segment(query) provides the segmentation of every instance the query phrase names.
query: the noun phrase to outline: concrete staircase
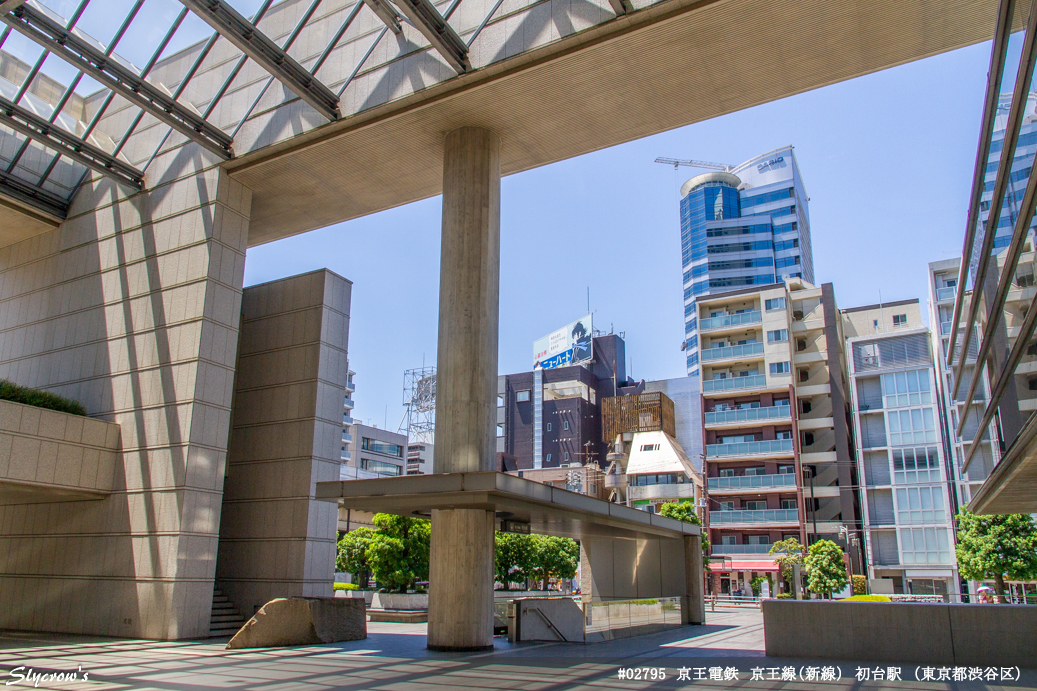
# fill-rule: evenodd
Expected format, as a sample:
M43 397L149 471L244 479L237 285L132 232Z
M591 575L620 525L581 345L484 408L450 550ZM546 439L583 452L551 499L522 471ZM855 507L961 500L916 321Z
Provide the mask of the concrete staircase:
M233 636L246 622L226 596L218 589L214 589L210 623L210 637L220 637Z

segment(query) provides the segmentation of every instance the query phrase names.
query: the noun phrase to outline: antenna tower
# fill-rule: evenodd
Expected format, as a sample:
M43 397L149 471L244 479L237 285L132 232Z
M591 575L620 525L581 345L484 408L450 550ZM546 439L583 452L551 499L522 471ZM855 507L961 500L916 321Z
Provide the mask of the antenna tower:
M406 370L404 374L404 404L407 410L405 421L406 427L399 431L407 433L409 442L417 442L434 443L436 392L436 368L432 366L423 367Z

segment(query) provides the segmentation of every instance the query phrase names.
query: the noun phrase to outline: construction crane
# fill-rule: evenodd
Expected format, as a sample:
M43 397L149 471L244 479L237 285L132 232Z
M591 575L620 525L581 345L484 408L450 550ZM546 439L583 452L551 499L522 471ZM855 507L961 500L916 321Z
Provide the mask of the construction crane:
M701 168L717 170L726 172L730 172L735 166L705 161L691 160L683 160L661 157L654 160L657 163L668 164L673 166L675 170L680 166L684 166Z

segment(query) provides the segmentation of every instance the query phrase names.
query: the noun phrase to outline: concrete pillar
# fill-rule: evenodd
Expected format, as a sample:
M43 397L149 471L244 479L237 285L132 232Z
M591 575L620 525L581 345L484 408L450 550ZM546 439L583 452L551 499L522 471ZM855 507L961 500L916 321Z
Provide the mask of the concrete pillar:
M449 133L445 139L436 418L436 473L493 471L496 448L495 439L499 292L500 140L493 132L468 126ZM493 545L494 517L490 511L466 510L434 511L432 521L428 647L435 650L468 650L492 648L494 550Z
M700 536L686 536L684 540L686 584L686 597L684 605L683 624L703 624L705 620L705 612L703 592L704 588L703 582L704 578L703 572L702 541Z

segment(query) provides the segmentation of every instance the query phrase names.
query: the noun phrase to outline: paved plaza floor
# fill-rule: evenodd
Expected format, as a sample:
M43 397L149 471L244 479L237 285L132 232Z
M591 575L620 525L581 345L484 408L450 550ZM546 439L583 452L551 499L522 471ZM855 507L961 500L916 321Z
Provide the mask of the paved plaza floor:
M268 691L343 689L354 691L426 691L434 689L533 691L696 688L705 689L802 689L806 691L856 691L862 688L941 690L996 688L1037 688L1037 671L1023 671L1018 681L917 682L915 665L898 665L901 680L857 681L856 669L865 666L887 672L891 665L833 661L781 660L765 657L762 618L758 609L708 611L706 625L596 644L532 643L513 645L498 636L493 651L476 654L432 653L425 648L425 624L370 623L367 640L328 645L240 651L225 650L226 639L162 642L0 631L0 682L18 688L122 690L253 689ZM77 673L76 680L32 676ZM835 681L810 678L826 668ZM792 670L796 680L781 680Z

